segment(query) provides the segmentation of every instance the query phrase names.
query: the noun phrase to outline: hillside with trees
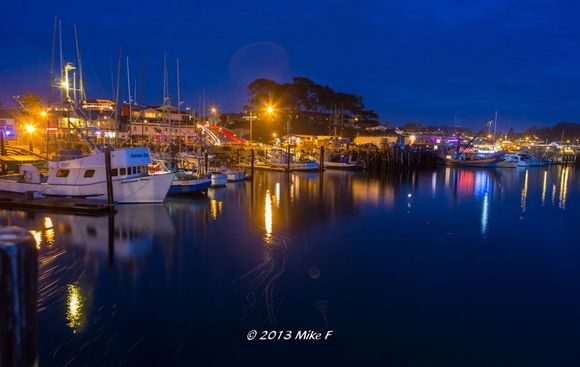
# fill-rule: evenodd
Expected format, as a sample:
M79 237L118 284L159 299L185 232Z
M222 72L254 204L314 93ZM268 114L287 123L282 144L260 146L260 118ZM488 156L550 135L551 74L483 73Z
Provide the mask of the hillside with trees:
M379 117L375 111L367 109L363 101L363 97L353 94L335 91L331 87L318 84L307 78L301 77L293 77L291 83L280 83L267 79L258 79L246 86L249 97L248 103L245 107L246 111L255 111L258 118L269 119L263 113L266 106L273 106L279 120L291 120L292 126L292 131L297 133L328 134L332 132L339 123L341 128L348 128L355 120L357 125L366 126L377 124Z

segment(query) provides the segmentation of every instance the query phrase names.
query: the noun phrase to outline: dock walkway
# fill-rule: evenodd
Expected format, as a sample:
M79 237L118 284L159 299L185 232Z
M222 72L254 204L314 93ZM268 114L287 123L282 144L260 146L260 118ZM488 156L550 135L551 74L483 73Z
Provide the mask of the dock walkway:
M0 208L9 209L42 210L42 211L68 213L74 214L99 215L112 212L114 208L110 206L105 202L95 200L80 198L66 197L48 196L36 199L28 198L23 194L14 193L0 192Z

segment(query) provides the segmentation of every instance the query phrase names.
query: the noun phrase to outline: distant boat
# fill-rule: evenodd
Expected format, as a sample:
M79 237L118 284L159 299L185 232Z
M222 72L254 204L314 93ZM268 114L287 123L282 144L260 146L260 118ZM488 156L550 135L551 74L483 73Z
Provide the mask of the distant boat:
M515 162L517 167L530 167L543 166L547 164L535 156L531 155L527 153L517 153L515 154L510 154L506 155L506 160L508 159Z
M324 166L326 169L337 170L362 170L364 167L363 163L359 161L353 161L351 154L342 154L330 153L328 159L324 161Z
M299 171L316 171L320 169L318 164L315 160L307 159L303 159L296 161L294 159L294 154L290 152L290 170ZM281 168L288 169L288 155L285 151L278 149L272 149L270 152L270 159L267 164L276 168Z
M243 170L226 170L221 172L227 176L227 181L230 182L235 182L244 181L246 178L246 172Z
M80 151L73 151L55 161L48 162L48 177L43 177L37 168L31 165L20 165L19 174L0 176L0 191L23 193L33 191L44 195L78 197L84 197L97 200L107 200L107 184L105 164L105 154L100 151L84 157ZM111 171L114 201L120 203L152 203L163 202L167 194L174 175L171 173L153 174L148 171L148 166L152 161L148 148L133 147L120 149L111 151Z
M498 163L503 161L505 153L503 151L499 151L482 158L477 152L464 152L457 154L438 154L437 156L445 165L450 166L473 167L497 167Z

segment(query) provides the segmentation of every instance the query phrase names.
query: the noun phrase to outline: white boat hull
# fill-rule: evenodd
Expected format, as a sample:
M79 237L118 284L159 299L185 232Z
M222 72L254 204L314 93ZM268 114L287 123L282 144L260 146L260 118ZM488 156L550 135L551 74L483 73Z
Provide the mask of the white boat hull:
M160 174L123 179L113 180L113 197L115 202L120 203L156 203L163 202L171 185L173 178L173 174ZM84 197L103 201L107 200L107 188L106 181L97 182L83 185L74 184L21 183L14 180L0 178L0 191L19 193L24 193L30 191L35 191L44 195L55 196Z
M224 173L227 175L227 181L229 182L233 182L244 181L246 177L246 175L244 171L236 171L234 172L228 172Z

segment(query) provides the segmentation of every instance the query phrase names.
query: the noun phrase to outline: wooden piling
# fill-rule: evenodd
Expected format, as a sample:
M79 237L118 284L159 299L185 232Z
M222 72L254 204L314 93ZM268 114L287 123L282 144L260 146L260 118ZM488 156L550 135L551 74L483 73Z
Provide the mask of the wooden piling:
M0 228L0 349L0 366L32 366L38 363L37 357L38 351L37 344L38 336L36 315L37 303L37 255L36 242L26 229L15 227Z
M319 168L322 170L324 170L325 158L325 150L324 146L321 146L320 149L320 164Z
M105 149L105 166L106 174L107 196L107 202L110 207L114 206L113 186L112 179L111 154L111 148L112 147L108 146Z
M251 180L255 179L254 178L254 168L255 156L255 152L253 148L252 148L250 153L251 153L250 157L251 159L250 166L250 170Z

